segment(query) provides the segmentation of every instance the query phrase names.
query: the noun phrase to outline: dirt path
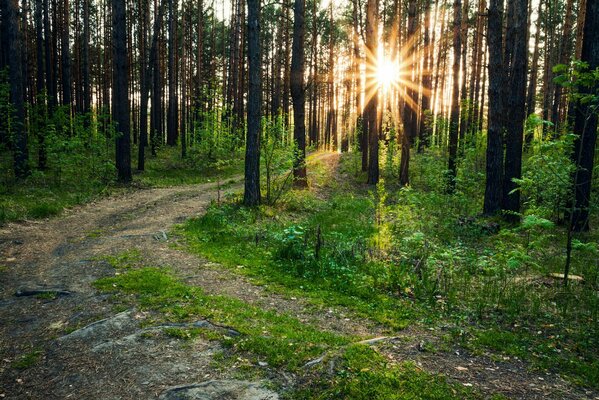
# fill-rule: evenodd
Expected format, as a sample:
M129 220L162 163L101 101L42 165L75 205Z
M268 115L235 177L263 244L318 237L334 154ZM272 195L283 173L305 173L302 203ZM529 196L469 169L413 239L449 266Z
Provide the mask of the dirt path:
M9 225L0 229L0 392L0 398L37 399L97 399L188 398L181 395L185 392L189 396L207 388L218 397L263 399L276 398L276 394L263 388L263 382L239 382L237 368L220 368L212 357L222 350L216 342L201 339L185 342L167 336L155 325L151 314L132 309L117 314L108 297L95 291L90 283L102 277L115 275L114 268L98 258L137 248L149 265L168 265L189 284L198 285L208 292L236 297L265 308L287 313L323 329L367 338L381 336L381 329L371 322L354 318L345 309L315 310L306 301L275 294L233 273L174 247L169 231L176 224L202 213L210 202L217 197L216 183L207 184L135 191L123 196L108 198L68 211L60 218ZM423 333L409 330L400 334L404 338L375 344L392 360L413 360L429 370L444 373L465 384L472 384L489 393L502 393L515 398L592 398L596 395L572 387L555 375L528 373L525 365L511 362L494 362L486 357L475 357L464 354L437 355L419 352L418 347ZM276 382L280 391L293 384L293 378L280 371L267 371L262 374ZM337 155L327 154L315 157L332 168L336 167ZM53 297L42 295L15 296L43 290L62 291L64 295ZM32 360L30 368L18 369L14 364L27 354ZM237 191L242 187L238 180L227 191ZM83 329L95 320L100 322ZM196 385L183 389L179 385ZM455 369L459 364L468 369Z

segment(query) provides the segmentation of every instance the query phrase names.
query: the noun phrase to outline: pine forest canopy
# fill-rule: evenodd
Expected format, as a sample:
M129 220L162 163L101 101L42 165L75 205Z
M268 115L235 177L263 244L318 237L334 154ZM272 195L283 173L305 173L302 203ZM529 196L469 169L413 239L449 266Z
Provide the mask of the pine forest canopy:
M33 398L138 398L251 393L302 399L436 399L529 398L599 398L599 173L597 143L599 104L599 0L145 0L0 0L0 325L2 372L0 397ZM33 223L78 204L64 216Z
M109 0L2 0L0 66L2 74L0 143L14 155L13 175L18 178L56 166L56 158L73 141L91 141L110 163L114 162L121 182L131 181L132 146L136 148L137 170L144 170L147 151L154 156L161 146L181 146L182 158L192 149L207 145L199 133L208 128L233 148L246 147L246 204L261 202L260 163L265 121L281 121L280 143L295 144L293 167L295 183L305 180L305 147L341 151L362 151L362 167L370 184L379 182L379 153L400 147L399 184L410 185L410 152L437 149L447 160L447 192L455 191L461 157L472 146L486 147L486 186L483 211L490 215L504 209L516 216L522 206L517 182L522 178L522 157L533 141L559 141L571 133L578 135L569 156L573 164L574 200L568 202L575 229L587 229L596 136L597 80L582 79L597 67L595 0L453 0L352 0L343 2L300 0L226 0ZM106 157L113 142L116 158Z

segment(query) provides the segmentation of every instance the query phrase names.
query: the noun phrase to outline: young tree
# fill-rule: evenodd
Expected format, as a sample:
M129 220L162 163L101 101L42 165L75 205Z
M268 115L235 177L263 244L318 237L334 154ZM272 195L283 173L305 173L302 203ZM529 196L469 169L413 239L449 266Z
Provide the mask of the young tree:
M246 146L245 159L245 177L244 204L248 206L257 206L260 202L260 152L261 104L262 100L261 89L261 64L260 37L260 0L247 0L248 6L248 33L247 37L249 72L248 109Z
M130 122L128 88L128 62L126 30L126 17L125 0L112 0L113 28L113 78L112 111L113 120L116 125L116 165L119 182L127 183L131 181L130 148Z
M291 69L290 76L290 87L293 104L294 120L294 139L296 146L293 165L294 185L298 187L307 187L307 182L305 156L306 137L305 132L305 108L304 71L305 66L304 55L305 27L305 0L295 0Z

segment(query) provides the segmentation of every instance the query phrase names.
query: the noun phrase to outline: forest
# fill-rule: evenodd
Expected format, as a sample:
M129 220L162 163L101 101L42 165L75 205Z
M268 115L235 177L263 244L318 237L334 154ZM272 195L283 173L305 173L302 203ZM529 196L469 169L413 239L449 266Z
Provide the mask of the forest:
M599 111L599 0L0 0L0 397L20 399L106 398L125 399L599 399L599 153L596 148Z

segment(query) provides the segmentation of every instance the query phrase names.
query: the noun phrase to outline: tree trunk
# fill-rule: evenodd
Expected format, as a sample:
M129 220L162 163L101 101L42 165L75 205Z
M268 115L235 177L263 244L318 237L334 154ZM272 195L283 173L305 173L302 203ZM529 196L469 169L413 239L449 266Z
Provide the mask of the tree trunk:
M89 60L90 25L90 0L83 0L83 30L82 57L82 75L83 97L83 113L86 114L85 119L86 126L89 126L91 117L89 114L91 111L91 92Z
M145 170L145 149L148 143L147 119L148 101L149 79L150 72L148 66L153 64L148 64L147 53L147 27L150 23L149 18L149 0L139 0L141 22L139 28L139 40L140 80L140 115L139 132L138 155L137 170L141 171Z
M503 118L504 108L502 91L505 83L505 75L502 49L503 37L503 0L491 0L488 12L488 45L489 63L488 67L489 85L488 125L487 134L486 165L486 184L483 210L485 214L490 215L494 214L500 210L501 205L503 158Z
M168 89L169 93L168 100L167 125L167 145L174 146L177 144L178 130L177 99L176 94L176 80L177 58L175 57L176 49L176 12L178 5L176 0L169 0L168 4L169 8L168 27Z
M509 118L505 118L506 126L506 136L505 140L506 148L504 170L502 200L502 208L512 213L506 214L509 219L517 219L516 215L520 210L520 193L514 180L521 178L523 136L525 116L526 84L526 78L528 59L527 28L528 0L514 0L512 13L508 12L508 27L506 33L506 51L505 64L510 66L508 79L506 87L509 91L505 97L506 107L510 114Z
M597 111L596 106L586 103L576 102L570 106L574 115L574 133L578 135L574 143L574 150L572 154L572 159L576 167L574 177L575 199L570 218L571 224L570 229L577 231L589 231L589 207L592 190L592 174L594 167L594 160L597 135ZM586 0L586 9L581 52L581 60L587 62L591 72L599 67L599 0ZM583 95L596 93L596 87L583 87L581 91Z
M452 85L453 83L450 125L448 169L448 192L452 193L455 189L457 170L457 155L459 128L459 120L460 104L459 87L460 66L462 47L460 30L462 23L462 15L461 0L454 0L454 6L453 47L454 47L453 70Z
M415 72L407 71L407 80L404 98L402 100L403 106L402 113L403 127L401 139L400 180L400 185L404 186L409 185L409 170L411 146L416 133L416 111L417 105L415 101L414 88L416 85L414 81ZM416 4L415 0L408 1L408 23L407 38L405 46L408 46L405 57L408 61L405 63L411 68L415 68L414 56L414 52L416 29Z
M71 67L69 43L70 33L69 2L68 0L64 0L63 5L63 20L61 44L62 84L62 104L68 106L69 106L69 116L72 101L71 96Z
M22 60L21 52L24 44L22 38L18 18L19 9L18 0L6 0L5 8L6 14L5 22L7 26L8 42L8 57L10 92L10 98L13 112L11 124L13 139L14 173L17 178L23 178L29 175L27 139L27 134L25 122L24 89L24 82Z
M130 122L128 92L128 76L127 53L125 0L113 0L113 52L113 90L112 97L113 119L116 126L116 166L118 174L118 181L126 183L131 182L130 151Z
M376 185L379 180L378 130L377 121L378 90L376 79L376 71L378 48L378 0L367 0L367 6L366 29L366 46L367 50L366 71L366 95L367 99L366 110L366 115L368 130L369 153L368 172L368 184Z
M430 127L427 120L427 113L430 113L430 101L432 86L431 74L432 64L432 54L430 42L430 0L425 1L424 22L424 36L423 40L424 52L424 70L422 74L422 92L421 101L420 120L418 136L419 137L418 150L421 153L428 144L430 133Z
M248 0L248 33L247 37L249 74L248 107L247 130L245 161L245 179L244 204L248 206L257 206L260 202L260 142L261 108L262 98L261 89L261 61L260 38L260 0Z
M305 133L305 108L304 71L305 10L305 0L295 0L294 11L294 18L291 67L290 74L290 87L293 104L294 120L294 139L296 147L293 167L294 183L296 187L307 187L307 180L305 160L305 148L306 144Z

